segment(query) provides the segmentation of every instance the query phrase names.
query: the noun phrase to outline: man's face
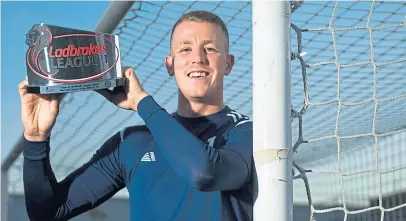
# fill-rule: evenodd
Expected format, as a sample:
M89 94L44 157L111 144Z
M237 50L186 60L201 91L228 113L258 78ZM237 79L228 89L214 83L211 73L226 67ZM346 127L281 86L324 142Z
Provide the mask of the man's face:
M229 74L233 65L234 59L232 55L227 55L228 45L226 35L218 25L209 23L204 23L185 21L178 25L173 33L171 46L172 46L171 56L166 57L166 66L170 75L175 75L175 79L182 94L189 100L200 100L203 98L220 98L223 92L223 76Z

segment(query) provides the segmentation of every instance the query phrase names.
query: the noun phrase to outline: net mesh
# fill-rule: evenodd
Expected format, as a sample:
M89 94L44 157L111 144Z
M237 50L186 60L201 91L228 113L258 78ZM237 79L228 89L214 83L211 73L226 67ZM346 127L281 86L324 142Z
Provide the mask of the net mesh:
M293 74L293 99L295 124L292 138L297 139L294 145L294 166L298 172L296 178L301 178L304 182L294 182L294 196L296 204L305 198L310 206L310 220L328 220L334 217L334 220L406 220L405 208L406 202L402 195L406 185L405 178L406 117L404 109L406 105L406 76L400 71L406 67L406 28L405 24L406 6L405 2L306 2L294 12L293 24L292 49L293 55L292 70L301 69L302 76ZM302 103L297 102L298 97L302 99Z
M406 2L325 2L309 1L296 3L292 17L292 105L293 109L292 136L295 151L294 156L295 175L294 188L295 214L302 208L311 220L405 220L406 186L406 76L403 72L406 67L406 17ZM123 65L134 67L141 82L148 93L169 112L175 112L177 105L177 88L174 79L168 76L164 65L164 57L169 54L169 39L172 26L183 13L193 10L209 10L219 15L226 22L230 36L230 51L235 57L235 65L230 75L225 78L224 97L226 105L244 114L252 117L252 49L251 2L198 2L157 2L135 2L113 33L120 35L120 47ZM51 163L58 181L62 179L75 169L85 163L108 138L125 127L144 123L136 113L119 109L94 92L69 93L62 103L61 111L51 137ZM11 167L9 191L14 193L22 194L22 155ZM114 197L127 197L127 190L122 190Z

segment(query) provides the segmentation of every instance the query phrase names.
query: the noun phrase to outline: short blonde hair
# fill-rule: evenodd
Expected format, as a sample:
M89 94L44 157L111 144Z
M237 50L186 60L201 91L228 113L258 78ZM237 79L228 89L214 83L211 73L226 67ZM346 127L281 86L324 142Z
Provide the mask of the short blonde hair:
M171 48L172 50L172 40L173 34L177 26L181 24L182 22L189 21L203 23L205 22L218 25L221 28L225 35L227 39L227 43L226 48L228 54L229 42L229 37L228 30L225 24L221 18L215 14L211 12L207 11L191 11L181 16L174 25L172 29L172 32L170 38L170 42Z

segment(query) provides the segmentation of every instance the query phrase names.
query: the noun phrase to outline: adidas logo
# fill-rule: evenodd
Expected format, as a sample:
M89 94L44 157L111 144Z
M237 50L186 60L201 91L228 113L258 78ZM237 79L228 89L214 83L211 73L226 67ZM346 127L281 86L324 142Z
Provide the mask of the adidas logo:
M146 152L144 156L142 157L141 161L156 161L155 157L154 152Z

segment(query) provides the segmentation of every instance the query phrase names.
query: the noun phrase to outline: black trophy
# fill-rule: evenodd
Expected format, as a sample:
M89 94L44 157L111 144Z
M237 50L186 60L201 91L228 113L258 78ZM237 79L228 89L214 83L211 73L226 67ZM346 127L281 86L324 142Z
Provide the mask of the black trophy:
M27 92L45 94L76 92L109 88L113 88L124 84L124 80L121 70L121 66L119 44L119 40L117 35L98 33L50 25L39 24L41 25L34 25L26 36L26 43L29 47L26 55L26 59L28 82Z

